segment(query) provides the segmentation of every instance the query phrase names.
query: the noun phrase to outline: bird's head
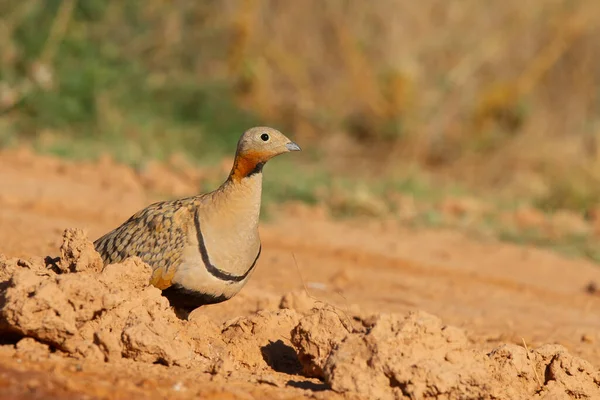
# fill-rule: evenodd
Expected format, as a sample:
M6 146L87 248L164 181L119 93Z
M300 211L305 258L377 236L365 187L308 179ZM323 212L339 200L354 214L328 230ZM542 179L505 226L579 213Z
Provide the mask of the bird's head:
M232 179L240 179L261 172L264 165L268 160L278 155L292 151L301 151L300 147L276 129L265 127L255 127L246 131L241 137L238 142L234 165L231 174Z

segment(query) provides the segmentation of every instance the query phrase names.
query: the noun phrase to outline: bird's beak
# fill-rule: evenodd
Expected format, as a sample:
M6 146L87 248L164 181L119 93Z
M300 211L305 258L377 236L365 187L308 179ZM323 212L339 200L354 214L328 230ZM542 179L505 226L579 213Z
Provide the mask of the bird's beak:
M293 142L290 142L286 144L286 148L290 151L301 151L301 149L297 144Z

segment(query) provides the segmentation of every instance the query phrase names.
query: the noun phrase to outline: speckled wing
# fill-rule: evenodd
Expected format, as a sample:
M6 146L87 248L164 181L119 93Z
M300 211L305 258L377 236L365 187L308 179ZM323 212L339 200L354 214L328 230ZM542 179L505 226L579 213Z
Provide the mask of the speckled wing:
M188 232L193 223L193 209L194 203L192 199L183 199L179 200L156 203L138 212L117 228L98 239L94 243L96 250L100 253L105 265L121 262L130 256L138 256L153 269L151 283L160 289L164 289L170 286L172 278L182 260L183 250L188 241Z

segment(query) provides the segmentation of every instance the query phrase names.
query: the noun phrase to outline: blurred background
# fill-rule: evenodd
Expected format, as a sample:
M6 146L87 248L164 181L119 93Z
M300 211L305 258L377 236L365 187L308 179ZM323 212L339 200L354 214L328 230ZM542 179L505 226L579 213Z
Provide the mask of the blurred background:
M504 1L500 2L428 0L326 1L229 0L217 1L0 0L0 147L30 146L39 151L77 159L96 159L105 153L140 170L152 159L177 167L179 159L198 167L231 157L237 137L247 128L260 123L276 127L295 139L306 151L299 157L287 157L268 170L265 192L267 201L296 201L326 208L332 215L382 216L416 224L458 227L511 240L533 242L598 259L600 187L600 3L594 0ZM200 187L212 187L222 174L203 181Z

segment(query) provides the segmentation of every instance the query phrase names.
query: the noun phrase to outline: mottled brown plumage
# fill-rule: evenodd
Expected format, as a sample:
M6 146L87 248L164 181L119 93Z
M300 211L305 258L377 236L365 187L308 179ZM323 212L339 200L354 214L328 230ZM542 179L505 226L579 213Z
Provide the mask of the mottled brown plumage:
M136 213L123 224L94 243L96 249L101 255L105 264L111 264L120 262L131 256L138 256L154 269L153 281L160 278L155 272L167 273L169 268L174 268L181 263L182 250L187 242L186 236L193 218L194 210L199 204L202 199L195 197L156 203ZM165 289L165 283L154 285L161 289Z
M229 299L243 287L253 270L260 255L261 248L258 230L262 182L262 167L272 156L301 149L275 129L258 127L246 131L239 140L233 167L227 180L216 191L196 196L153 204L135 214L120 226L95 241L95 248L101 255L105 265L120 262L131 256L138 256L153 268L151 283L162 291L174 306L188 311L204 304L216 303Z

